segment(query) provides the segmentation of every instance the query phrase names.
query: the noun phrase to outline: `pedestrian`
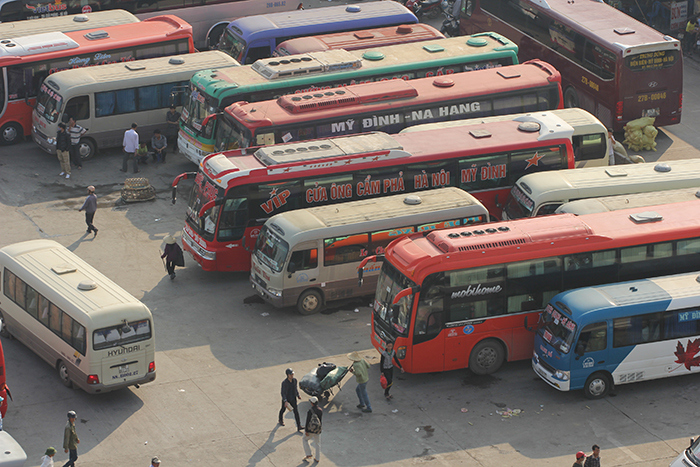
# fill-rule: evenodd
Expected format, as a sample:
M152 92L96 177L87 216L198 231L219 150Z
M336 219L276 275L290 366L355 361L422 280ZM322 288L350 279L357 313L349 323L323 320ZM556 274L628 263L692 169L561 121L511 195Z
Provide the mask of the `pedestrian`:
M318 405L318 397L312 396L309 400L311 406L307 413L305 428L305 435L303 438L303 445L305 453L304 461L308 461L312 456L311 454L310 441L314 441L315 451L314 462L320 462L320 435L322 431L322 421L323 411Z
M87 225L87 234L94 232L94 238L98 234L98 229L94 227L93 222L97 206L95 191L95 187L91 185L87 187L88 195L79 211L80 212L84 210L85 212L85 221Z
M161 463L159 457L156 456L152 458L151 461L150 467L158 467L160 464Z
M696 46L698 34L699 27L698 26L698 17L690 17L686 23L685 32L682 44L684 51L690 55Z
M294 376L294 371L290 368L285 369L286 377L281 384L282 405L278 417L279 425L284 426L285 424L283 418L286 410L288 409L293 411L298 432L302 430L299 412L298 413L297 399L301 399L297 385L297 380Z
M369 379L369 364L361 357L357 351L353 351L346 356L353 361L349 369L355 376L357 384L356 391L359 401L358 407L364 412L368 413L372 412L371 404L369 400L366 387Z
M147 165L148 153L148 149L146 143L141 142L139 146L135 155L137 159L139 164L146 165Z
M592 454L587 457L585 462L584 467L601 467L600 458L600 447L595 443L592 447Z
M54 447L50 447L46 449L45 454L41 459L41 463L40 467L52 467L54 466L54 462L53 458L57 451Z
M82 169L82 163L81 156L79 152L79 145L81 137L88 131L84 128L77 124L76 120L72 117L69 118L68 132L70 136L71 143L70 150L70 155L72 162L78 169Z
M70 136L66 130L66 125L61 122L58 125L56 141L57 156L61 166L61 171L60 176L65 176L66 180L70 178L71 172L70 154L71 142Z
M124 153L122 169L119 169L123 172L127 172L129 159L133 159L133 173L139 173L138 163L135 154L139 147L139 134L136 132L137 124L132 122L130 129L125 132L123 140L123 147Z
M77 446L80 442L76 432L75 426L76 412L71 410L67 413L68 421L64 430L64 438L63 445L65 453L69 453L69 460L62 467L75 467L75 462L78 458L77 450Z
M167 138L161 134L160 130L156 129L151 140L151 148L154 152L153 157L154 162L165 163L166 152L167 144Z
M390 395L390 390L393 383L393 374L394 362L404 374L404 370L396 357L396 354L394 350L394 342L387 342L385 349L381 351L380 366L381 373L383 374L386 379L387 384L384 393L384 395L387 400L391 400L393 396Z
M572 467L580 467L584 465L584 460L585 462L586 457L585 453L582 451L580 451L576 453L576 461L574 462Z
M179 127L180 113L176 111L175 105L171 105L169 110L166 114L166 126L165 135L168 140L172 142L173 147L173 151L177 151L178 147L178 137Z
M167 235L164 239L166 245L160 258L166 258L166 268L171 280L174 280L176 276L175 271L175 266L184 266L184 259L182 250L175 240L173 236Z

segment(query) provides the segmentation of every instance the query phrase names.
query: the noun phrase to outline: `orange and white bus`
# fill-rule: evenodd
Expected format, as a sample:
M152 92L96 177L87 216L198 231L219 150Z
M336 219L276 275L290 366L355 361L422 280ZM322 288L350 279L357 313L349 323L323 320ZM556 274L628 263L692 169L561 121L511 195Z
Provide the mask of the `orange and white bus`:
M0 42L0 67L2 71L0 99L0 144L13 144L31 134L32 112L42 83L47 76L61 70L171 55L194 52L191 25L173 16L161 16L141 22L65 33L54 32L18 37Z

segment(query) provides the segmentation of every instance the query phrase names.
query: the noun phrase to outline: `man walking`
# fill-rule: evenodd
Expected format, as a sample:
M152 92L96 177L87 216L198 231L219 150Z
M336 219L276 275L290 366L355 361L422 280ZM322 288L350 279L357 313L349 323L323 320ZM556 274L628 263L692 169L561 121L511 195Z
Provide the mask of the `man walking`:
M173 151L176 153L178 146L178 142L179 122L181 115L180 113L176 111L176 107L173 105L171 105L169 110L166 114L166 127L165 134L166 138L170 141L173 147Z
M61 170L60 177L65 175L65 179L69 179L71 174L70 151L71 144L70 135L67 133L65 124L61 122L58 125L58 129L56 141L57 156L61 166Z
M369 371L369 364L361 357L357 351L355 351L347 355L349 359L353 361L353 363L348 370L354 374L357 382L356 392L359 400L358 408L362 409L363 412L367 413L371 413L372 411L366 388L369 378L368 369Z
M97 206L95 191L95 187L91 185L87 187L88 194L82 206L79 210L79 212L85 210L85 221L87 225L87 233L95 232L93 233L95 238L98 232L98 229L94 227L93 222Z
M159 467L161 462L160 463L160 459L156 456L152 458L150 467Z
M132 122L130 129L125 132L123 140L123 148L124 152L123 161L122 172L127 172L129 159L133 160L133 173L139 173L138 161L135 155L139 147L139 134L136 132L137 124Z
M302 431L302 427L300 423L300 417L297 404L297 399L302 399L298 391L297 380L294 376L294 371L290 368L286 368L286 377L281 386L282 405L278 417L279 424L283 426L285 425L283 418L285 412L287 408L293 410L298 431Z
M592 454L585 459L584 467L601 467L600 458L600 448L596 443L592 447Z
M72 116L69 120L68 132L70 136L71 145L70 148L70 155L72 162L78 169L82 169L82 162L81 157L79 153L79 147L80 139L87 131L86 129L77 124L76 120Z
M67 413L68 421L64 430L64 439L63 446L66 453L70 452L68 461L62 467L75 467L75 462L78 458L77 449L77 445L80 441L76 433L75 424L76 412L71 410Z
M318 398L314 396L309 399L311 406L307 413L305 428L305 435L303 438L303 445L305 453L304 461L308 461L312 456L311 454L310 441L314 441L315 451L314 461L319 463L320 457L320 435L322 431L322 418L323 414L322 410L318 405Z

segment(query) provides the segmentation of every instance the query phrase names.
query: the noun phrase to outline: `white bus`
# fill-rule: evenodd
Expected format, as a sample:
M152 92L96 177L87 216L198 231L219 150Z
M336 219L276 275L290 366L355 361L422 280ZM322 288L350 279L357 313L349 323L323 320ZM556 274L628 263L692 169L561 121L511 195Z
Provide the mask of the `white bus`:
M0 248L0 270L2 275L0 301L0 311L3 324L3 334L13 336L55 368L62 383L68 387L74 385L90 393L102 393L155 380L155 349L153 319L150 311L145 305L59 243L48 240L32 240Z
M219 50L198 53L141 60L60 71L47 77L41 87L32 118L32 139L43 149L51 154L56 152L55 139L59 123L73 116L81 126L89 130L81 140L79 151L82 159L91 159L99 148L118 147L122 145L124 133L132 123L137 123L141 141L149 141L155 129L165 130L166 111L171 104L180 105L182 94L188 87L190 78L198 71L239 65L234 59Z
M38 19L30 21L18 21L4 22L0 23L0 40L9 39L51 32L68 32L85 30L139 22L139 19L134 15L124 10L110 10L105 11L83 14L50 17Z
M613 211L624 209L638 208L696 200L700 200L700 189L694 187L684 189L639 193L624 195L605 197L584 199L573 201L563 204L555 210L555 214L564 213L571 213L577 215L589 214ZM700 187L700 179L696 185Z
M697 188L700 177L700 159L689 159L664 162L655 164L649 163L604 167L594 167L571 170L550 171L530 174L523 176L516 182L505 201L501 219L505 220L553 214L562 204L581 199L686 188Z
M268 219L260 231L253 254L250 280L257 294L276 307L296 305L298 312L305 315L316 313L329 301L365 295L373 292L381 266L379 262L363 269L368 286L359 288L357 277L357 266L367 256L382 254L390 242L407 234L451 227L487 222L489 218L488 211L480 202L463 190L452 187L412 193L302 209L278 214Z
M562 120L573 128L572 143L574 150L575 166L579 168L584 167L607 166L609 162L609 141L606 128L598 119L588 112L579 108L566 108L543 112L502 115L445 122L433 123L412 126L399 131L403 133L443 128L482 124L487 122L502 121L534 121L549 114Z

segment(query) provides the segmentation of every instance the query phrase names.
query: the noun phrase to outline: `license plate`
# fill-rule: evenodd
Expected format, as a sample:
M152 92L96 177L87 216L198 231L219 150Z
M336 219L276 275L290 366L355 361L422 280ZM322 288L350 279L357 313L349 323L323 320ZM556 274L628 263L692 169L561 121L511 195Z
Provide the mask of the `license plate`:
M652 109L647 109L643 110L642 115L642 117L656 117L660 115L660 109L658 108L654 108Z
M119 373L122 374L127 373L129 370L129 366L127 365L121 365L119 368Z

